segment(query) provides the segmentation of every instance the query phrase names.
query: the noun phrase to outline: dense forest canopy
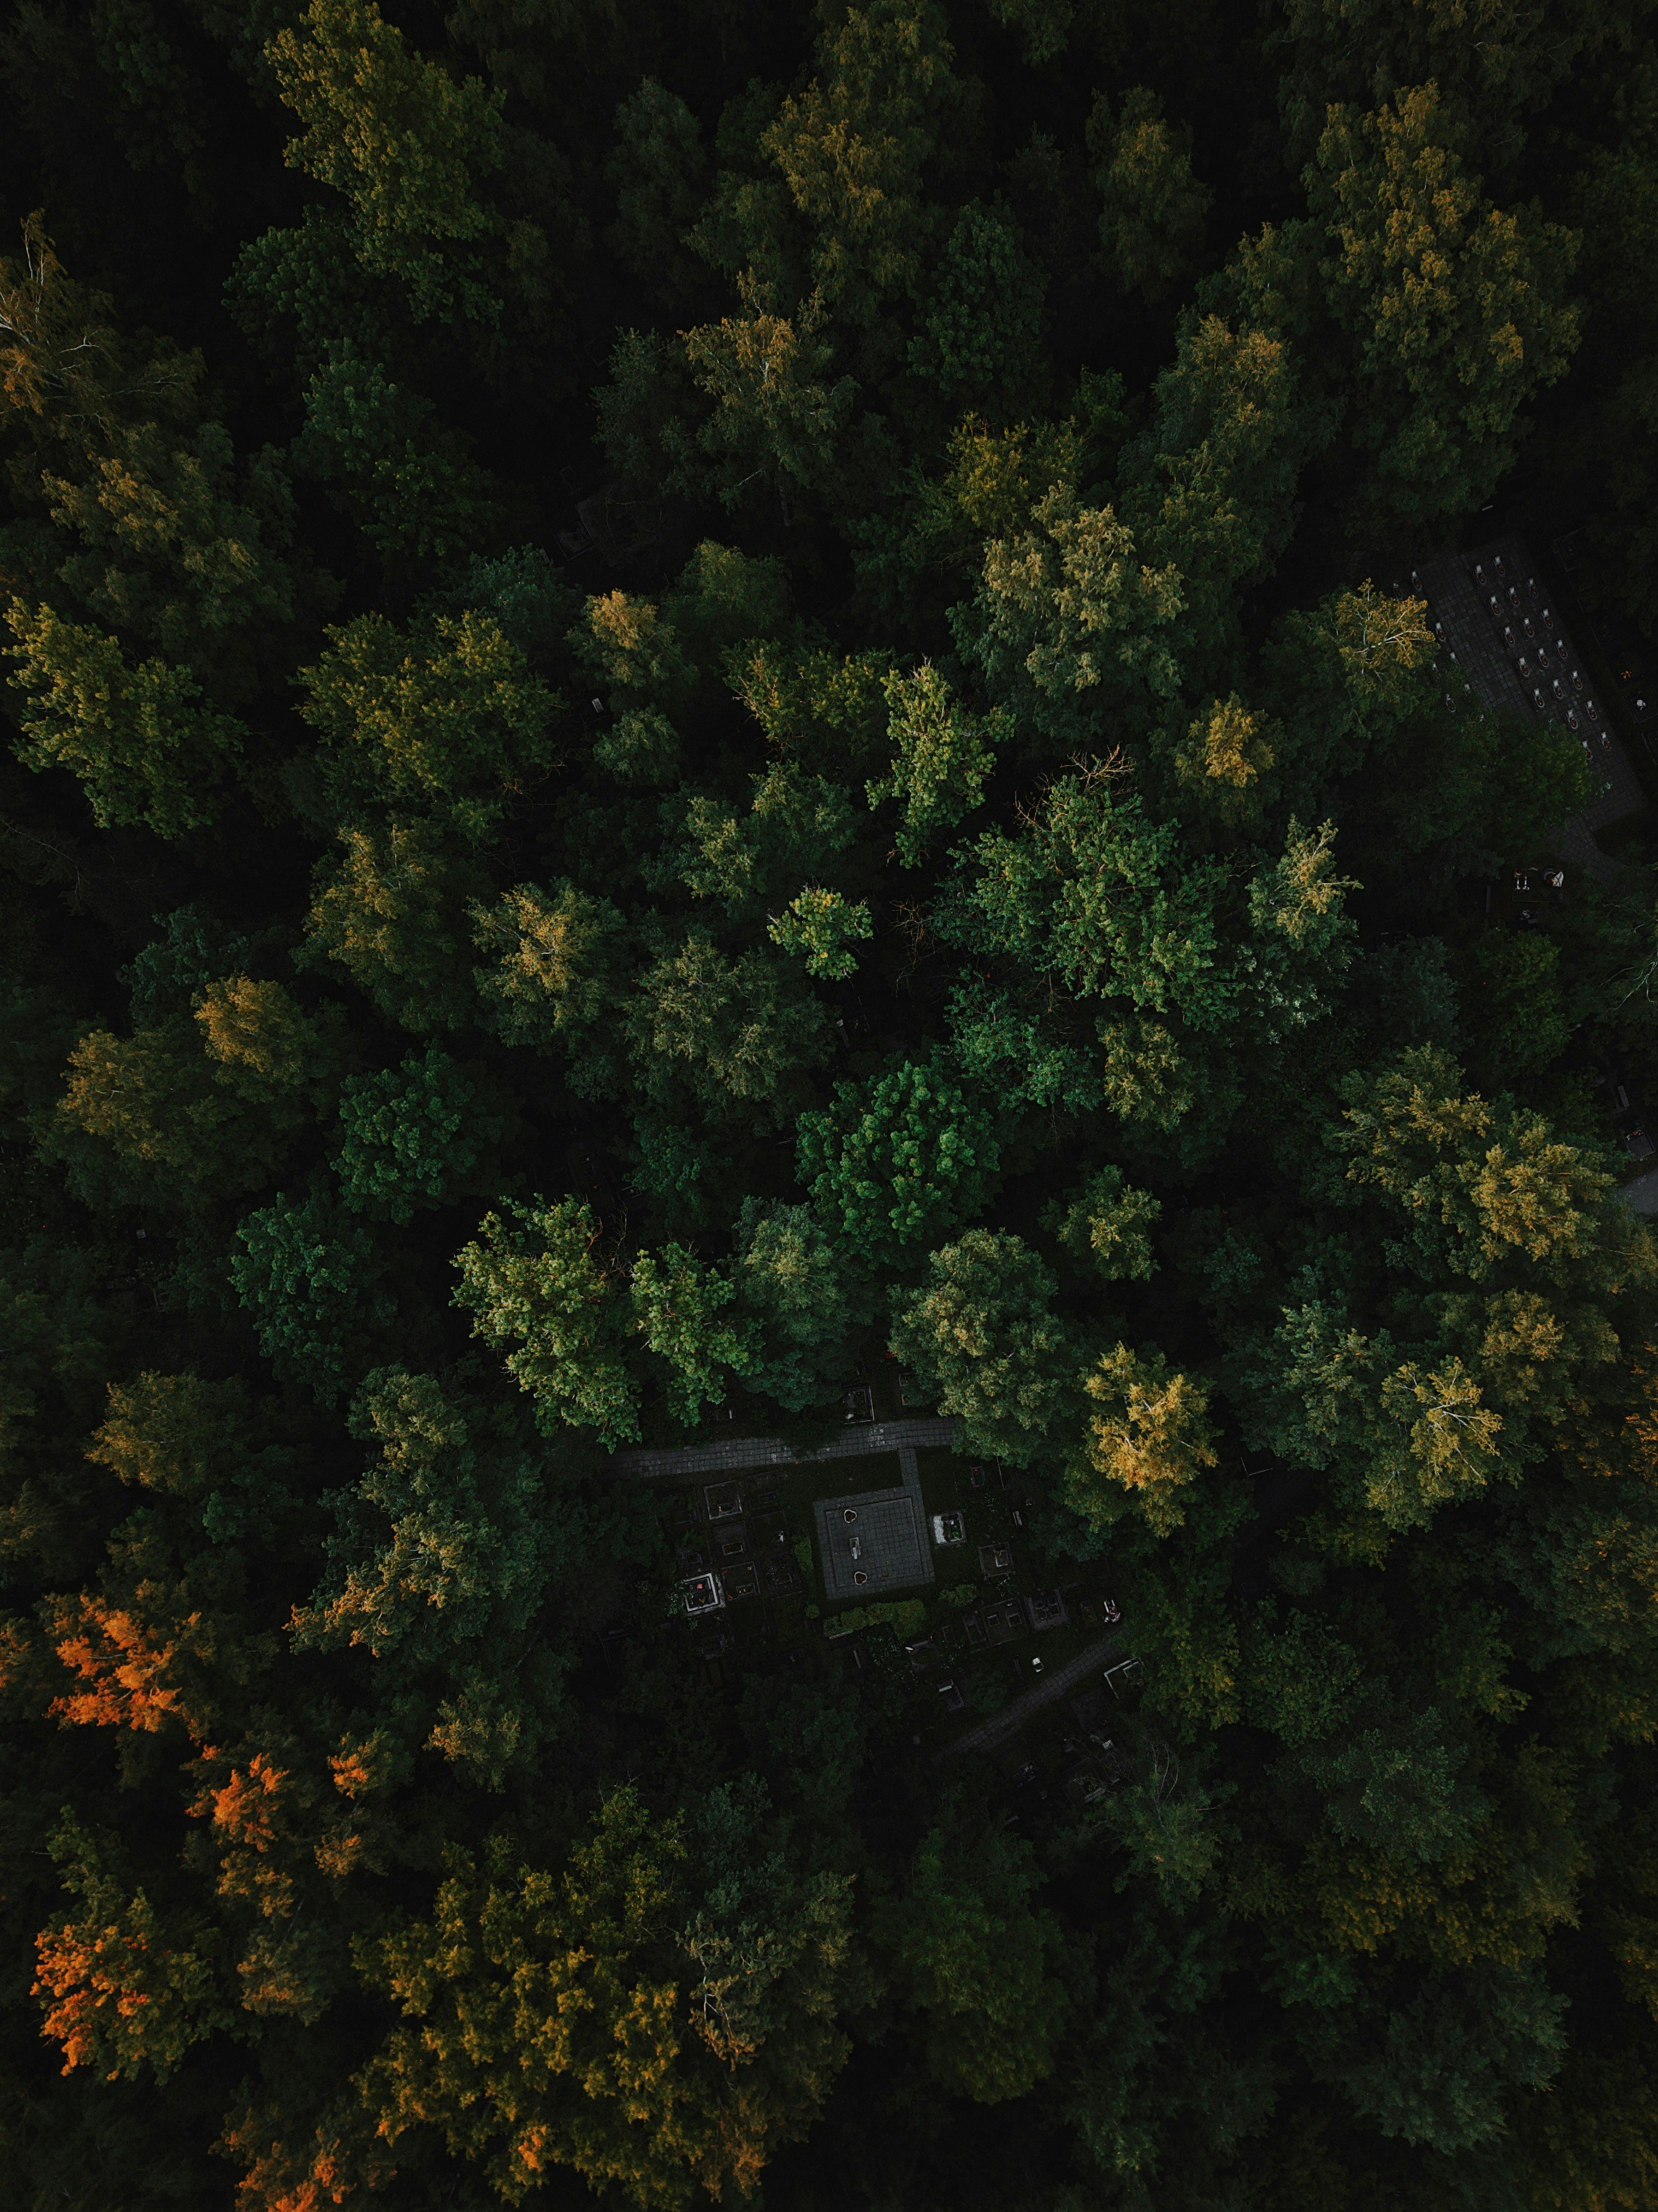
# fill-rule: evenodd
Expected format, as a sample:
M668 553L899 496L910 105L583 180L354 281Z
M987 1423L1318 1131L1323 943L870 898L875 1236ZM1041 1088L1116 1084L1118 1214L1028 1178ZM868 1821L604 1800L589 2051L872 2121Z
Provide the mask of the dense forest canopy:
M1565 848L1599 757L1555 718L1498 713L1446 647L1418 568L1509 534L1545 568L1608 700L1658 611L1658 9L1620 0L13 0L0 35L0 1345L3 2197L30 2212L738 2205L811 2212L1631 2212L1658 2203L1658 1259L1619 1136L1658 1104L1658 906L1647 816ZM811 1485L948 1507L920 1592L839 1613ZM778 1440L772 1597L708 1564L739 1506L633 1457L738 1437ZM835 1463L853 1413L954 1421L954 1449ZM1077 1650L1095 1688L1023 1714L1044 1654Z

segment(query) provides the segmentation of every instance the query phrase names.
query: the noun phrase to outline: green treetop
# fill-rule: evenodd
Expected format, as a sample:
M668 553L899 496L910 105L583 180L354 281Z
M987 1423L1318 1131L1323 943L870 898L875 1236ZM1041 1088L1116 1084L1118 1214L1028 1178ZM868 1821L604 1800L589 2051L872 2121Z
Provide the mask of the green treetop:
M1620 46L1623 18L1617 7L1517 4L1502 0L1482 9L1476 40L1467 38L1468 18L1456 0L1436 0L1402 15L1379 0L1289 0L1277 38L1286 63L1278 99L1295 160L1303 159L1315 146L1333 100L1362 102L1394 98L1405 88L1436 83L1443 99L1465 118L1472 136L1496 166L1511 163L1523 147L1531 119L1588 57Z
M440 1704L428 1744L493 1789L564 1719L557 1667L525 1666L535 1646L528 1628L543 1600L550 1546L543 1483L531 1458L495 1434L487 1412L465 1407L459 1393L433 1377L392 1366L368 1374L350 1407L353 1434L380 1449L359 1483L330 1499L337 1527L325 1545L328 1569L308 1603L295 1609L290 1629L297 1647L319 1652L353 1648L386 1662L407 1686L447 1665L453 1692Z
M4 650L17 665L8 682L22 697L21 758L32 769L64 766L81 780L99 827L143 823L164 837L178 837L212 819L215 791L242 747L245 732L234 720L207 705L190 671L153 658L130 667L117 640L94 629L62 621L49 605L32 608L14 598L5 617L16 642Z
M1352 883L1335 873L1332 825L1310 835L1292 819L1279 860L1261 864L1242 898L1236 870L1211 856L1188 857L1173 824L1152 823L1138 799L1114 800L1110 775L1096 768L1056 781L1017 836L993 829L962 853L936 914L940 934L975 961L950 1000L958 1053L982 1079L1005 1082L1030 1101L1085 1109L1104 1103L1126 1118L1174 1129L1194 1100L1194 1064L1206 1065L1206 1119L1185 1133L1198 1152L1215 1140L1236 1101L1236 1056L1255 1037L1275 1038L1309 1026L1327 1012L1353 933L1342 902ZM1224 1058L1205 1042L1223 1033L1240 1041Z
M1521 1480L1526 1466L1570 1437L1574 1407L1617 1352L1616 1314L1645 1294L1655 1266L1649 1232L1609 1192L1606 1169L1581 1146L1558 1137L1540 1115L1466 1092L1453 1062L1426 1047L1407 1053L1378 1076L1347 1084L1348 1109L1327 1136L1360 1217L1341 1245L1291 1277L1271 1336L1254 1318L1239 1332L1240 1378L1248 1421L1261 1442L1309 1467L1333 1466L1338 1498L1396 1530L1424 1522L1448 1503Z
M865 903L847 902L839 892L812 885L799 892L781 914L768 921L768 936L783 950L804 955L807 973L817 979L842 981L856 972L857 958L850 945L872 935L872 927Z
M321 483L362 532L390 579L428 574L433 563L449 562L495 534L502 513L498 483L471 460L466 441L440 426L433 404L392 380L378 362L364 357L349 339L333 340L305 388L305 422L290 451L295 473Z
M908 346L911 371L937 387L941 401L953 412L964 402L1003 414L1040 399L1041 333L1046 278L1023 250L1016 223L1004 207L970 204L961 210L939 258L917 332Z
M595 1430L608 1449L639 1436L638 1409L647 1382L662 1390L675 1420L694 1425L703 1405L722 1401L728 1376L746 1374L755 1358L754 1328L739 1317L719 1318L737 1297L732 1279L677 1243L635 1254L629 1267L601 1248L598 1228L584 1203L568 1199L510 1206L484 1217L477 1237L455 1256L460 1280L453 1302L473 1312L473 1334L506 1354L503 1364L536 1402L537 1424L548 1434L560 1424Z
M805 1115L799 1125L799 1172L817 1205L853 1254L872 1267L889 1267L911 1255L922 1242L946 1231L978 1210L997 1176L1000 1151L988 1112L940 1066L906 1065L864 1085L838 1084L833 1108Z
M1053 1208L1052 1226L1060 1243L1078 1258L1089 1261L1105 1279L1145 1279L1156 1271L1151 1234L1163 1214L1163 1204L1148 1192L1126 1182L1121 1169L1109 1164L1091 1176L1067 1205Z
M752 2185L774 2146L805 2132L847 2053L845 2041L823 2023L847 1955L845 1889L830 1878L786 1898L774 1873L763 1918L739 1919L723 1902L718 1879L698 1909L682 1820L653 1821L631 1787L612 1791L557 1875L519 1864L504 1838L491 1839L482 1856L452 1849L428 1920L404 1920L359 1942L355 1959L366 1982L395 1999L410 2024L392 2029L361 2076L361 2091L392 2148L415 2126L438 2130L455 2152L481 2162L498 2192L514 2203L540 2185L549 2165L567 2167L645 2212L675 2212L699 2185L713 2195Z
M1032 510L1030 526L1015 537L992 541L985 546L982 582L975 601L954 617L963 653L981 669L992 692L1054 751L1095 741L1109 717L1128 734L1138 731L1180 684L1174 627L1186 603L1180 573L1174 564L1154 568L1142 558L1133 532L1110 507L1083 507L1071 486L1060 484L1044 494Z
M637 1436L638 1389L623 1361L624 1313L616 1284L598 1252L598 1230L585 1204L569 1200L513 1205L483 1218L477 1237L456 1256L460 1279L454 1302L473 1313L473 1334L507 1354L503 1364L536 1402L537 1425L549 1433L559 1424L594 1428L610 1445Z
M1190 130L1172 130L1163 118L1162 100L1143 86L1127 91L1115 114L1103 94L1097 99L1088 125L1088 149L1100 164L1096 175L1102 203L1098 230L1108 267L1120 289L1139 293L1154 305L1185 283L1201 252L1212 193L1192 173Z
M233 437L215 414L202 356L146 332L131 337L118 326L112 303L66 276L37 216L25 223L25 262L0 261L0 356L4 363L0 431L10 484L25 514L47 511L52 528L33 538L27 568L39 599L78 604L98 624L142 642L239 704L254 696L285 626L325 599L327 586L292 550L296 517L290 483L272 449L239 462Z
M469 264L447 249L488 235L499 219L477 197L477 182L501 163L500 99L473 78L457 84L440 67L410 49L401 31L384 20L374 0L312 0L297 27L283 27L265 50L283 101L298 117L303 129L285 148L284 161L341 194L347 204L352 247L366 270L399 282L417 318L451 310L458 290L469 313L488 312L489 295L465 275Z
M1312 207L1327 226L1333 250L1326 271L1330 304L1358 359L1358 438L1376 451L1376 477L1367 501L1419 532L1485 502L1516 453L1516 419L1527 399L1564 374L1578 340L1579 313L1563 296L1576 246L1572 234L1526 210L1505 211L1491 204L1463 163L1458 119L1432 82L1406 89L1368 115L1333 107L1307 182Z
M826 25L817 43L817 72L804 92L784 101L762 141L811 235L809 278L834 314L857 327L869 328L889 300L914 289L938 218L921 191L924 170L944 132L961 117L969 95L954 73L943 12L926 0L875 0Z
M953 828L982 800L985 782L995 763L995 748L1011 734L1010 718L999 711L980 719L953 696L947 680L926 661L909 677L890 675L884 684L890 709L889 732L896 747L889 777L866 786L871 805L896 799L903 806L896 839L899 856L907 866L920 864L932 836Z
M1216 911L1224 875L1212 861L1185 862L1175 829L1150 820L1138 798L1116 802L1106 775L1065 775L1049 787L1041 810L1017 836L990 830L963 854L958 884L939 919L950 939L972 954L1000 954L1048 972L1078 996L1122 996L1136 1007L1163 1013L1175 1010L1205 1027L1218 1020L1230 994L1224 979Z
M492 617L467 612L458 617L438 616L428 634L406 636L382 617L369 615L330 634L330 647L319 662L302 672L304 719L323 738L322 768L338 811L349 815L372 803L403 809L425 805L471 841L483 836L498 816L507 788L533 777L550 763L549 725L556 701Z
M463 1027L474 1016L475 1000L466 916L485 884L467 854L446 849L439 831L427 821L417 817L340 831L341 858L319 863L317 895L307 920L306 960L334 962L344 969L388 1018L416 1032Z
M755 499L788 486L828 497L839 479L841 441L853 408L857 389L851 377L833 378L834 349L822 337L823 309L816 295L791 317L759 307L686 332L683 343L693 382L708 405L676 482L682 487L714 494L730 512Z
M635 1260L630 1291L637 1328L650 1349L668 1366L667 1396L671 1413L682 1422L695 1423L703 1404L718 1405L725 1399L725 1371L746 1374L754 1358L753 1332L739 1322L715 1318L737 1297L737 1285L726 1276L699 1262L692 1252L676 1243L668 1243L659 1253L643 1252Z
M695 117L683 100L648 76L616 110L617 143L606 169L616 194L616 217L606 241L633 271L666 300L679 300L694 290L702 272L687 240L701 207L708 161Z
M1163 592L1170 627L1165 642L1191 670L1219 672L1221 657L1236 644L1239 594L1247 585L1271 573L1298 519L1295 495L1303 468L1334 428L1330 411L1307 389L1295 353L1276 329L1262 326L1247 314L1188 312L1181 322L1175 359L1157 378L1153 424L1123 451L1120 511L1151 572L1172 579Z
M929 1832L916 1854L907 1888L888 1913L901 1996L920 2018L928 2072L939 2087L988 2106L1026 2095L1057 2063L1066 1996L1056 1969L1061 1931L1053 1916L1031 1902L1040 1878L1034 1852L1024 1840L957 1822Z
M695 793L683 800L684 843L680 849L679 878L698 899L720 900L731 917L738 918L806 877L829 872L853 840L855 822L843 790L823 777L806 775L791 760L774 762L764 775L751 778L752 803L745 817L731 811L724 801ZM681 811L676 800L669 817Z
M798 1109L804 1090L803 1072L827 1056L825 1012L796 972L761 946L730 957L702 929L692 928L676 943L663 935L623 1007L623 1026L635 1082L646 1099L659 1106L687 1097L711 1120L726 1122L759 1112L780 1125Z
M574 1079L582 1089L587 1059L580 1051L622 994L628 935L623 918L607 900L594 897L566 881L549 890L522 884L504 893L493 907L473 906L474 943L494 961L475 972L487 1023L509 1042L549 1047L560 1041L572 1048Z
M140 1173L131 1194L167 1205L193 1205L257 1188L286 1158L299 1132L331 1091L335 1042L325 1027L303 1018L282 989L242 978L209 988L193 1018L179 1014L124 1036L100 1028L82 1036L68 1057L68 1079L57 1109L52 1140L76 1173L86 1157L76 1139L94 1139Z
M768 641L728 654L726 664L732 689L761 726L768 742L784 753L810 761L831 761L859 769L879 743L886 721L883 691L890 657L875 650L851 655L835 653L821 646L788 647Z
M320 1197L299 1200L285 1194L240 1223L235 1236L242 1249L229 1260L230 1281L254 1323L262 1352L281 1374L305 1382L325 1405L331 1404L367 1362L362 1354L391 1325L395 1304L376 1280L379 1271L374 1243L359 1224L342 1217Z
M931 1255L923 1286L895 1298L890 1348L935 1395L940 1412L957 1417L965 1444L1024 1467L1042 1455L1074 1409L1077 1354L1067 1328L1051 1310L1058 1284L1042 1261L1017 1236L976 1227Z
M859 1316L865 1288L846 1265L843 1249L810 1206L777 1203L767 1207L752 1197L746 1200L735 1233L739 1258L735 1272L738 1295L744 1310L758 1322L761 1336L744 1380L748 1388L762 1393L793 1412L838 1397L851 1364L850 1337Z
M409 1054L397 1069L345 1079L340 1099L341 1145L336 1164L343 1198L354 1210L384 1213L393 1221L408 1221L418 1206L446 1203L504 1132L505 1125L477 1075L434 1046L422 1055Z

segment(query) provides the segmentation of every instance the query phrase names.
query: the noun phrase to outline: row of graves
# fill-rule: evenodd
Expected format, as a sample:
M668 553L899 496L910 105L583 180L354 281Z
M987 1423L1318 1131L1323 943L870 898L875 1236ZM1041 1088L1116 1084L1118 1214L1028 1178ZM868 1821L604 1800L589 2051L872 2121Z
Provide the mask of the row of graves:
M1436 640L1467 681L1493 710L1506 716L1558 724L1581 745L1595 794L1582 813L1556 832L1558 852L1604 875L1607 866L1592 836L1645 810L1646 794L1556 594L1524 540L1510 534L1463 552L1441 552L1411 570L1410 588L1424 599ZM1633 676L1614 669L1614 683L1624 712L1644 720L1649 704Z
M681 1516L679 1563L691 1568L683 1583L686 1613L695 1618L723 1609L726 1604L760 1595L786 1598L800 1589L802 1577L790 1540L788 1522L778 1493L761 1485L748 1490L729 1480L703 1486L689 1512Z
M1410 587L1424 597L1436 637L1468 683L1498 713L1562 726L1582 747L1595 795L1579 816L1556 829L1546 865L1518 865L1486 891L1486 914L1515 930L1536 929L1548 907L1558 905L1567 888L1565 861L1611 884L1640 881L1637 874L1600 848L1597 833L1631 821L1647 807L1647 792L1614 719L1640 737L1649 762L1658 761L1658 701L1641 656L1625 638L1602 639L1578 607L1569 623L1558 594L1524 540L1509 534L1462 552L1441 552L1411 571ZM1621 1070L1606 1060L1590 1070L1600 1104L1635 1170L1651 1176L1655 1149L1650 1100L1632 1099ZM1580 565L1572 538L1555 541L1554 555L1566 577ZM1595 647L1595 661L1611 684L1604 697L1595 680L1595 666L1580 647L1579 632ZM1658 1206L1658 1191L1642 1185L1646 1195L1631 1199L1643 1212Z

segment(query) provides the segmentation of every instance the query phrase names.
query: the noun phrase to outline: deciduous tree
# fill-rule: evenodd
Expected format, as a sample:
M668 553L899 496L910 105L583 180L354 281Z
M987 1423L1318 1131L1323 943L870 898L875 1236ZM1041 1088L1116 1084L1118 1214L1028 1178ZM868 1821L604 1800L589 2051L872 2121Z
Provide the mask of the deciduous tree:
M1366 505L1418 532L1483 504L1515 455L1519 414L1528 398L1564 374L1578 338L1578 315L1564 294L1576 243L1570 234L1526 210L1504 211L1485 198L1462 158L1458 121L1433 82L1400 89L1390 102L1365 115L1333 108L1308 178L1309 197L1332 240L1326 278L1330 305L1356 354L1363 400L1357 434L1377 456Z
M976 1228L932 1255L923 1286L894 1300L891 1348L936 1395L940 1412L958 1417L963 1443L1021 1467L1061 1446L1064 1422L1075 1411L1077 1352L1069 1330L1052 1309L1058 1285L1040 1258L1012 1234Z
M1066 1500L1085 1517L1097 1522L1114 1519L1127 1502L1138 1507L1152 1528L1162 1532L1178 1525L1184 1516L1185 1502L1177 1495L1218 1461L1216 1431L1208 1418L1208 1394L1200 1382L1174 1369L1157 1349L1135 1350L1121 1342L1106 1352L1084 1377L1084 1387L1096 1409L1088 1416L1084 1446L1085 1465L1073 1468L1067 1477ZM1095 1477L1120 1486L1126 1498L1100 1486Z
M454 1301L473 1312L473 1333L506 1354L504 1365L536 1401L537 1424L547 1432L562 1424L594 1428L609 1444L637 1436L638 1389L622 1357L626 1319L620 1291L598 1250L598 1228L585 1204L568 1200L512 1206L484 1216L477 1237L456 1256L461 1280Z
M1121 290L1139 293L1153 304L1185 285L1201 252L1212 193L1192 173L1190 130L1172 130L1164 119L1161 98L1146 88L1136 86L1126 92L1115 112L1104 95L1097 99L1088 125L1089 149L1099 165L1096 174L1102 204L1098 228L1108 269Z
M400 30L385 21L374 0L313 0L297 25L284 25L265 49L281 96L303 126L284 150L284 161L342 195L352 248L367 271L397 281L417 319L454 309L487 315L494 304L464 249L491 233L500 219L479 195L479 184L501 163L501 99L473 77L457 84L440 66L410 48Z
M14 598L5 617L16 643L4 649L17 666L8 680L22 698L21 757L32 768L65 767L82 781L95 823L103 827L143 823L164 837L177 837L213 818L215 793L242 746L244 732L234 720L207 705L190 671L153 658L130 667L116 639L94 629L64 621L47 605L32 608Z
M799 1141L799 1174L819 1208L853 1255L872 1267L888 1264L977 1212L996 1176L1001 1152L987 1109L943 1066L908 1064L865 1086L836 1085L834 1108L802 1116Z

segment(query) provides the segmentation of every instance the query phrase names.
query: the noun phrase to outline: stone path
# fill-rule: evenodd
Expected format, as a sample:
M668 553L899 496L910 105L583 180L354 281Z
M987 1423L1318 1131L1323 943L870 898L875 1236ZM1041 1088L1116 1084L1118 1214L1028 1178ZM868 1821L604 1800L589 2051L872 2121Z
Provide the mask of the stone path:
M868 1456L896 1450L899 1455L904 1487L919 1486L917 1448L954 1445L957 1428L954 1419L931 1417L884 1422L848 1424L845 1433L814 1451L796 1452L775 1438L734 1438L720 1443L663 1449L632 1449L613 1454L611 1464L616 1472L644 1479L677 1476L713 1476L747 1469Z
M962 1753L991 1750L1017 1731L1032 1715L1079 1688L1099 1669L1102 1669L1121 1639L1108 1635L1095 1641L1060 1669L1048 1674L994 1715L935 1754L935 1762Z

